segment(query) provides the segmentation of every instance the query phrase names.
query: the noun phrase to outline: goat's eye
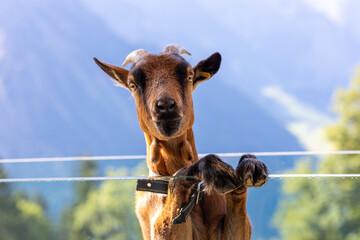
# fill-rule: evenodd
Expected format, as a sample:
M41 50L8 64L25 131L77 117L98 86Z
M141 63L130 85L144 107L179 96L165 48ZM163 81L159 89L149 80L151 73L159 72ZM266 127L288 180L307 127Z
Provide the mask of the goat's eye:
M129 85L129 86L131 90L135 90L137 87L135 83L134 82L130 82Z
M193 75L189 75L187 78L187 81L190 83L194 82L193 81Z

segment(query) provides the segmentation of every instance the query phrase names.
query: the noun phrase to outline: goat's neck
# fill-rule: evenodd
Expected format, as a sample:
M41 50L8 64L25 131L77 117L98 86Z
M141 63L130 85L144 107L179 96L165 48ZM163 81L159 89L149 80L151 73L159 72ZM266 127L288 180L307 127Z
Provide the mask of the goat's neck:
M168 176L172 175L182 168L190 165L199 159L197 153L195 146L194 134L191 127L185 134L179 137L165 141L160 140L150 135L145 133L146 142L147 146L147 164L149 169L153 172L164 176Z

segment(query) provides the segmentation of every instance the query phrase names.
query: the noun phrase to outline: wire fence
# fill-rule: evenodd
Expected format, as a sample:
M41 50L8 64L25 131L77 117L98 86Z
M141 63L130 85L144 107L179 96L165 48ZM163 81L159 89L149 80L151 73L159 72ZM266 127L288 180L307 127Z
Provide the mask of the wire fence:
M70 177L48 178L12 178L0 179L0 183L23 182L48 182L71 181L98 181L119 180L129 180L152 179L159 179L182 178L193 178L189 176L162 176L157 177L137 176L125 176L123 177ZM313 178L360 178L360 174L269 174L269 178L288 178L290 179Z
M127 156L92 156L70 157L61 157L39 158L28 158L6 159L1 159L0 163L28 163L51 162L81 161L94 161L117 160L135 160L133 159L141 160L146 158L146 155L129 155ZM175 178L172 176L161 176L157 177L139 176L121 176L117 177L111 176L113 177L71 177L37 178L4 178L0 179L0 183L23 182L47 182L70 181L97 181L120 180L134 180L154 178L163 179ZM280 152L256 152L250 153L258 156L298 156L321 155L351 155L360 154L360 150L352 150L350 151L302 151ZM311 178L360 178L360 173L355 174L270 174L268 178L288 178L292 179ZM215 155L225 158L234 157L241 157L242 155L248 153L219 153ZM208 154L199 154L200 159ZM190 176L175 176L185 178Z
M4 159L0 159L0 163L15 163L50 162L75 161L93 161L116 160L138 160L145 159L147 155L115 155L113 156L87 156L65 157L59 157L37 158L26 158ZM255 152L250 153L257 156L297 156L320 155L349 155L360 154L360 150L350 150L346 151L298 151L276 152ZM248 152L244 152L240 153L217 153L216 155L220 157L240 157L245 154L249 154ZM200 158L205 156L209 154L198 154L199 158Z

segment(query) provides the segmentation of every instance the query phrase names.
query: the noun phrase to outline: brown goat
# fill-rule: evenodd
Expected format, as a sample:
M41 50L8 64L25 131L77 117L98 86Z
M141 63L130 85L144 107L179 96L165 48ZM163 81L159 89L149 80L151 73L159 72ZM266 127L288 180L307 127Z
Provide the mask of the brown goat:
M140 223L144 239L251 239L251 225L246 211L247 187L261 187L266 181L268 174L266 166L253 155L246 155L242 156L236 169L225 163L214 155L209 155L199 160L195 146L193 130L194 116L192 93L199 83L209 79L218 71L221 61L220 53L214 53L208 58L199 62L194 68L179 54L190 54L179 45L173 44L167 46L163 52L157 55L152 55L143 50L137 50L128 55L123 66L129 63L134 63L130 71L125 69L101 62L95 58L96 63L113 79L122 86L130 90L135 100L140 127L144 131L147 148L147 165L150 171L150 176L190 176L194 178L171 178L168 187L168 195L149 192L136 192L136 213ZM179 215L180 209L188 203L191 192L201 180L205 189L202 198L194 208L184 223L175 224L171 221Z

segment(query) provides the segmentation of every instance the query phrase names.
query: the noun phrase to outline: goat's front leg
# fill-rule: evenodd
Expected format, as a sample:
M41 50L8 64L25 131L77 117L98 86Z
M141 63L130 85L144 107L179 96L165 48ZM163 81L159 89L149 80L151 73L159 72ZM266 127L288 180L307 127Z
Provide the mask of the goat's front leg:
M223 237L222 239L232 239L251 240L251 224L247 212L246 208L247 194L247 188L252 187L260 187L265 184L268 177L268 171L266 165L260 161L253 155L247 154L249 155L243 155L240 160L236 169L236 173L240 179L242 183L239 187L232 191L226 194L227 208L227 215L225 219Z
M199 232L205 232L206 235L200 239L221 239L224 219L226 215L226 201L224 193L231 191L241 184L241 182L234 169L215 155L208 155L206 156L190 166L182 170L182 175L191 176L200 181L202 181L205 191L203 195L203 198L199 203L202 210L201 215L202 220L201 222L205 230ZM192 215L194 221L198 220L193 217L196 214Z
M163 207L153 226L152 233L152 239L166 240L171 239L192 239L193 232L192 227L192 221L191 217L188 217L185 223L179 224L172 224L173 219L178 215L180 210L187 202L189 198L191 190L196 183L196 181L189 181L183 178L172 178L169 182L168 195L166 199ZM182 173L178 171L177 175L182 175Z
M204 214L214 212L216 207L213 205L205 207L205 213L203 213L198 205L194 208L185 223L177 224L172 224L172 220L179 215L181 209L189 200L191 189L198 183L202 181L206 191L204 198L212 197L214 193L218 196L237 187L241 183L234 169L229 165L223 162L216 155L208 155L188 167L179 170L175 175L178 176L190 176L193 178L183 178L171 179L169 183L168 196L161 212L155 223L154 228L156 239L208 239L210 236L219 235L219 233L215 232L218 227L211 223L207 223L204 218ZM215 218L217 223L221 220L219 218ZM205 228L206 224L209 228Z

